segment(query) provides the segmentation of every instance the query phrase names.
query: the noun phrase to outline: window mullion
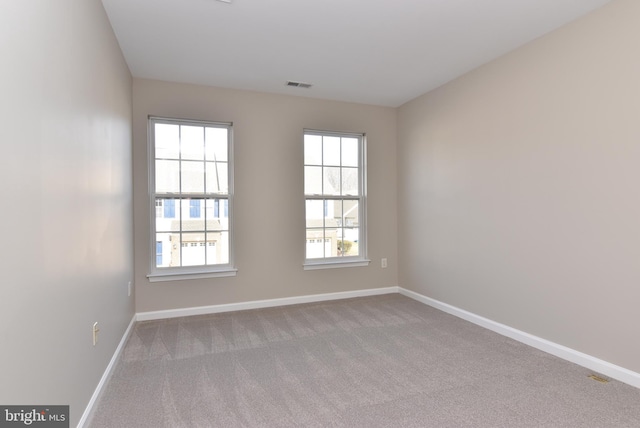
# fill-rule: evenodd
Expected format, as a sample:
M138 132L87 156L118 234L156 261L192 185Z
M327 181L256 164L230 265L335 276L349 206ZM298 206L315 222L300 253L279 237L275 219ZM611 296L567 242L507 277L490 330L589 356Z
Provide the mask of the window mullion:
M208 199L206 196L201 199L204 206L200 209L205 211L203 216L204 220L203 228L204 230L204 264L208 266L208 236L207 217L208 213L207 206ZM203 178L204 182L203 184L204 194L207 195L207 173L206 138L206 128L202 126L202 132L203 168Z
M184 209L183 205L184 199L182 189L182 135L182 126L178 126L178 157L179 167L178 186L180 198L179 215L178 217L179 221L180 261L179 266L182 267L183 265L183 218L182 214Z

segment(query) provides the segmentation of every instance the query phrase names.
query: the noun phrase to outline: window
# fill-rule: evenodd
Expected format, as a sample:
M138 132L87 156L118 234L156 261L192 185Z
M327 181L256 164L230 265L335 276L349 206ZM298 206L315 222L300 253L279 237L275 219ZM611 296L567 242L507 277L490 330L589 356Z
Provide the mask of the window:
M305 269L347 266L365 266L370 262L366 258L365 199L365 173L364 164L365 154L364 135L304 130L304 185L306 230Z
M152 258L149 279L153 281L215 276L234 276L233 259L232 223L228 212L232 204L232 151L231 124L159 118L152 117L149 121L150 187L152 214L151 229L151 240L155 251Z

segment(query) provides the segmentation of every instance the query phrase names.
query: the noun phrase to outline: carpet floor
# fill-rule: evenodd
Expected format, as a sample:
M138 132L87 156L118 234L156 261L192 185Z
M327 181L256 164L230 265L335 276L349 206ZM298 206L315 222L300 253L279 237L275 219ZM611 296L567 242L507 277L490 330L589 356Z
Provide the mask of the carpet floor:
M482 427L640 427L640 390L615 380L604 383L592 379L590 371L400 295L392 294L379 296L137 323L99 400L88 425L92 427Z

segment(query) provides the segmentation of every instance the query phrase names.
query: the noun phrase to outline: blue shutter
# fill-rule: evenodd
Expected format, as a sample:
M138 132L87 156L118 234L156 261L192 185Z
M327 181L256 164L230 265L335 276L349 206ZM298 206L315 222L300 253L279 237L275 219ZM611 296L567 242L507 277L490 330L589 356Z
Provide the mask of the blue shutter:
M214 218L219 218L219 201L218 199L214 199L213 203L214 211Z
M163 245L161 241L157 241L156 244L156 266L161 266L163 261L162 253L163 249Z
M191 199L190 202L190 217L193 218L199 218L201 217L200 212L200 202L202 202L198 199Z
M164 201L164 217L167 218L175 218L175 200L171 199L167 199L165 200Z
M224 217L227 218L228 218L228 199L225 199L224 202Z

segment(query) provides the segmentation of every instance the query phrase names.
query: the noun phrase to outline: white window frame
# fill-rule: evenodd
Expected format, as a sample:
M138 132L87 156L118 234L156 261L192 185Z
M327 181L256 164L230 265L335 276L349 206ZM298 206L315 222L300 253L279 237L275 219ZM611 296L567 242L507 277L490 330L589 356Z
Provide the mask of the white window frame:
M192 279L235 276L237 271L234 264L233 199L234 192L233 187L233 124L229 122L217 122L149 116L148 121L148 165L149 173L148 182L150 225L150 243L149 248L152 252L149 262L149 273L147 277L150 282L170 281ZM155 192L155 124L165 124L225 128L228 132L227 152L228 172L228 194L218 194L207 193L185 196L184 200L200 196L209 198L219 196L223 199L228 199L228 210L229 258L228 263L212 265L169 267L156 267L156 196L161 197L167 195Z
M304 167L307 166L304 160L304 140L306 135L311 135L335 137L357 138L359 143L359 148L358 159L359 163L358 170L359 194L357 197L351 196L341 196L320 194L316 195L307 195L303 190L304 198L305 225L303 242L306 244L303 250L304 257L303 268L305 270L327 269L349 267L361 267L370 265L370 261L367 257L367 211L366 207L367 195L366 134L362 133L339 132L333 131L326 131L310 129L303 129L303 178L304 176ZM359 213L359 242L358 240L359 254L356 256L348 256L313 258L306 258L307 244L306 203L309 200L357 200Z

